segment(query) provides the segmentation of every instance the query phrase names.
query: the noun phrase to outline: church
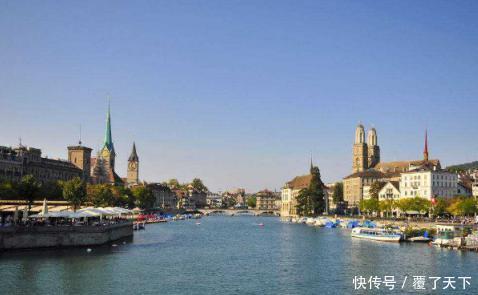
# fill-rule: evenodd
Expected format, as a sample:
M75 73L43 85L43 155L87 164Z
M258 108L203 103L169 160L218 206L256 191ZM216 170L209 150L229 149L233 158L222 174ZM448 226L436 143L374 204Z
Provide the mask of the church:
M343 179L344 187L344 199L348 204L348 208L357 208L364 195L364 188L369 186L376 181L400 181L401 174L415 169L424 165L429 166L434 170L441 170L440 160L428 160L428 152L427 135L425 138L424 160L384 162L380 162L380 149L378 142L377 132L374 127L368 131L366 142L365 137L365 130L363 125L359 124L356 128L355 133L355 139L353 147L353 154L352 173Z
M81 140L77 146L68 146L68 160L82 170L82 178L89 183L96 184L100 184L123 185L132 186L139 183L139 158L136 151L136 145L133 143L132 151L128 159L127 178L122 178L115 172L115 164L116 154L112 138L111 117L110 107L108 106L105 135L102 148L98 152L96 157L91 157L92 149L82 145Z

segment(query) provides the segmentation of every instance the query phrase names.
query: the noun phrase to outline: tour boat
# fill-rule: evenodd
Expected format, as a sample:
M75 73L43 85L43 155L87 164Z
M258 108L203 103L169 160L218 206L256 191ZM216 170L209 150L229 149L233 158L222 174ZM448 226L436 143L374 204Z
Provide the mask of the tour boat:
M401 234L395 231L389 229L379 228L354 228L352 231L351 236L357 238L369 239L372 240L388 242L398 242L401 240L402 236Z

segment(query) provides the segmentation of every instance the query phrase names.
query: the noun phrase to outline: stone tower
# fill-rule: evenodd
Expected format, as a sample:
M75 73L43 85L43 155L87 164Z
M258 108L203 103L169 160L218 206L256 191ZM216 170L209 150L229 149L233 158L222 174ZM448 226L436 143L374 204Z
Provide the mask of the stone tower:
M100 153L101 157L103 160L105 165L112 171L114 171L115 165L115 158L116 156L112 139L111 128L111 124L110 107L108 104L108 110L107 114L106 127L103 147L102 148Z
M78 146L68 146L68 161L72 163L83 171L82 176L82 180L88 182L90 177L91 165L91 153L92 149L87 147L81 146L81 140Z
M363 125L359 124L356 129L355 134L355 142L353 148L353 172L360 172L366 170L368 167L368 150L367 145L365 141L365 131Z
M131 154L128 159L127 180L128 185L138 184L139 182L139 158L136 151L135 143L133 143L133 146Z
M378 145L377 133L376 132L375 128L372 128L372 129L368 131L368 137L367 141L368 149L368 168L372 168L376 166L380 161L380 149Z

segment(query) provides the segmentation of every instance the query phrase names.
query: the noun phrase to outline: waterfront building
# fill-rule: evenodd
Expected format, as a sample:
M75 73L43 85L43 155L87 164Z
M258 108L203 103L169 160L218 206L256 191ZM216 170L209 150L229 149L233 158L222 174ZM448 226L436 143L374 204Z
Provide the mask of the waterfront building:
M206 197L207 199L207 192L199 190L195 188L190 184L189 183L187 190L187 197L188 195L190 205L194 208L204 208L207 204Z
M208 192L206 198L206 203L209 208L221 208L223 204L221 194L218 193Z
M256 209L265 210L276 210L280 208L281 207L276 207L276 200L280 199L280 196L269 190L266 189L256 193Z
M24 175L32 175L39 181L43 183L61 180L69 180L78 177L82 177L82 170L73 164L66 160L54 159L50 159L46 157L42 157L41 149L28 147L21 145L15 148L4 147L0 147L0 180L7 180L16 182L21 180Z
M445 170L434 170L427 167L419 168L414 170L402 173L400 187L401 198L420 197L430 200L434 197L441 197L450 198L456 196L458 192L457 175L454 173L449 172Z
M19 157L14 149L8 147L0 146L0 181L16 181L20 180L23 174L23 160Z
M150 183L152 184L147 184L147 187L150 188L155 198L155 202L154 207L164 209L173 209L177 207L177 199L176 195L167 185L158 183Z
M352 208L357 208L359 203L364 197L364 187L366 193L368 186L377 181L387 182L390 181L401 181L401 175L402 173L418 169L425 164L432 169L441 170L440 161L435 159L428 159L428 145L427 134L425 137L425 143L424 160L380 162L380 149L378 145L378 139L376 130L372 129L369 133L368 138L370 145L365 142L365 132L362 124L356 127L355 137L355 141L353 149L353 160L352 167L353 173L344 178L344 201Z
M308 188L312 179L312 173L313 165L311 160L310 172L306 175L298 176L294 177L291 181L287 182L281 190L281 200L280 213L281 217L297 217L297 197L302 189ZM325 197L327 198L327 187L323 184L323 189ZM326 207L326 212L328 209Z

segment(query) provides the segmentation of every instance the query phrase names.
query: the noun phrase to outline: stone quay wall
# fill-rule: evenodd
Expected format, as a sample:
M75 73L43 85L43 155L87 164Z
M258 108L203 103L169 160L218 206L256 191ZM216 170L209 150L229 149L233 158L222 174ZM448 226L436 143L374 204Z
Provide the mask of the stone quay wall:
M105 226L61 226L15 227L17 226L0 228L0 250L57 247L91 246L104 244L113 241L128 237L133 235L133 227L131 221Z

